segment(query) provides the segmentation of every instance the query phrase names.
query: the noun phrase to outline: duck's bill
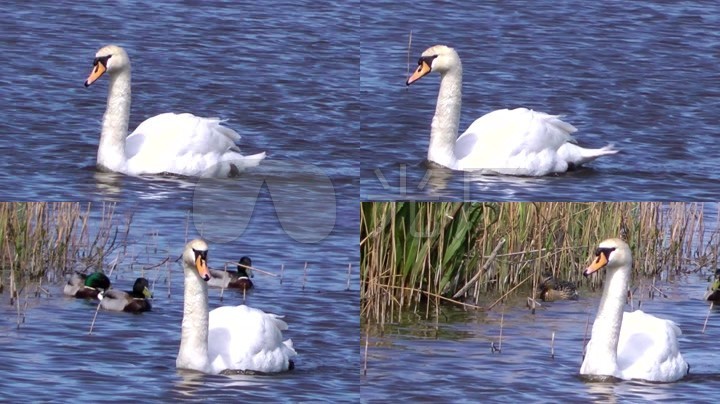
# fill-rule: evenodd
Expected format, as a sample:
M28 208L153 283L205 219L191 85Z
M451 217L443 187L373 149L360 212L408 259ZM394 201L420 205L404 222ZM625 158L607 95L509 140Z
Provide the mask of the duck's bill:
M202 256L198 256L196 259L196 267L200 276L206 281L210 281L210 276L206 261Z
M406 84L408 86L412 84L416 81L428 74L431 70L431 67L426 61L422 60L419 63L417 68L411 77L407 79Z
M150 290L146 287L143 290L143 295L148 299L152 298L153 296Z
M106 70L105 64L97 62L94 66L93 69L84 84L86 88L90 85L104 74Z
M604 252L599 252L596 256L591 265L587 267L583 273L584 276L588 276L595 272L596 272L606 266L608 262L607 257Z

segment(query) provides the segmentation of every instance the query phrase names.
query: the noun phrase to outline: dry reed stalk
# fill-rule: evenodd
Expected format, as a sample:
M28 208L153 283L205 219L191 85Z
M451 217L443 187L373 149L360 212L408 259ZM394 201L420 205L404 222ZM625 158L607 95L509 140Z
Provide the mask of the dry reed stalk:
M363 375L366 376L367 374L368 354L369 336L369 332L367 328L366 330L365 341L365 345L363 359L364 357L363 366Z
M493 349L493 352L497 352L502 353L502 340L504 324L504 314L505 308L503 304L503 309L501 312L501 320L500 327L499 340L498 347Z
M416 290L415 292L422 294L428 295L428 297L432 297L442 301L458 305L464 308L469 308L477 310L486 310L484 307L456 300L422 290ZM396 286L391 288L397 289L402 288L410 288L408 287L400 286ZM382 287L390 289L391 287L387 286ZM394 302L399 303L398 300Z
M410 75L410 71L411 63L410 64L411 57L411 53L412 35L412 31L411 29L409 35L408 39L407 58L407 66L406 79L409 79ZM407 91L407 86L406 89Z
M551 358L554 359L554 348L555 332L552 332L551 341Z
M93 328L101 306L99 300L89 329L88 335L92 335ZM110 277L117 266L119 261L120 255L120 251L118 251L118 253L113 263L111 264L110 269L107 276Z
M225 287L224 286L225 285L221 286L220 296L220 300L221 304L223 301ZM224 266L224 271L227 272L227 263L225 263Z
M586 321L584 334L583 339L582 355L582 359L584 359L586 352L587 340L589 324L590 324L590 318L591 314L589 312Z
M533 281L532 290L531 307L530 305L531 312L534 316L536 309L536 295L538 287L538 270L536 267L536 269L533 273Z
M306 261L304 265L303 279L302 286L302 291L303 289L304 291L307 278L307 273L308 265Z
M528 276L515 286L513 288L506 292L492 304L487 308L487 311L491 309L500 302L507 296L512 292L523 284L534 275L532 274Z
M711 313L714 306L714 301L711 301L711 303L709 307L708 313L707 313L701 333L705 334L706 327Z
M169 300L171 297L171 273L169 260L166 264L167 280L167 291L168 295L167 296Z
M501 238L490 255L485 263L475 276L464 286L456 293L453 296L453 298L457 298L464 294L467 289L472 286L489 267L492 263L501 247L505 244L506 240L505 238Z
M283 280L284 268L284 264L281 264L280 279L280 283L282 286Z
M351 276L352 263L348 263L347 282L346 291L348 291L350 290Z
M254 266L250 266L242 264L238 262L232 261L227 261L223 264L225 265L225 270L227 273L227 265L237 265L242 267L246 269L249 269L255 272L265 275L273 277L279 277L280 275L274 273L267 270L260 269Z

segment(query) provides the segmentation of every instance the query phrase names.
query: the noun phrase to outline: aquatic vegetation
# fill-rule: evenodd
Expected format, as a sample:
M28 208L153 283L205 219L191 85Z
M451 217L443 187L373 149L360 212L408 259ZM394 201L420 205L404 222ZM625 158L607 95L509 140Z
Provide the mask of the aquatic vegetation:
M543 272L548 270L557 277L580 287L598 289L603 279L582 279L580 268L587 263L588 253L599 240L620 235L627 240L633 251L633 276L668 279L682 272L702 270L717 264L720 240L717 229L706 233L703 205L679 203L472 203L388 202L364 202L361 206L360 252L361 264L361 312L363 316L380 319L391 317L402 308L424 306L427 311L445 301L476 308L490 308L476 303L490 296L502 297L524 293L537 297Z
M123 230L114 215L114 204L103 204L100 209L95 209L89 204L65 202L9 202L0 204L0 294L7 290L10 296L10 304L16 304L18 308L18 325L22 320L22 312L18 299L32 294L36 296L49 293L43 286L44 282L54 283L65 274L72 272L89 273L101 270L107 257L125 244L131 220L129 216Z

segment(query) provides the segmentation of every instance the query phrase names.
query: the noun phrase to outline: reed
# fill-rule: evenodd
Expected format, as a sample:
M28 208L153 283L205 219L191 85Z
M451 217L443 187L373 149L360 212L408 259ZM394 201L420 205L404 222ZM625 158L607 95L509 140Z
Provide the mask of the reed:
M703 204L668 203L494 203L366 202L361 204L360 252L361 256L361 314L381 322L394 318L404 307L423 308L428 316L432 306L455 299L471 302L485 301L488 296L503 296L530 292L545 270L556 276L594 289L600 286L603 277L583 278L581 273L594 247L605 238L622 237L630 244L634 254L633 276L648 277L673 277L679 273L703 269L717 264L720 240L716 224L713 232L706 233Z
M98 221L93 221L92 230L90 224L91 204L83 205L79 203L61 202L55 203L41 202L11 203L0 203L0 293L5 289L2 285L9 282L10 303L18 305L18 318L21 317L19 300L22 294L26 297L33 293L37 296L46 291L42 286L43 282L53 283L64 274L75 270L83 272L102 269L103 263L127 238L131 217L129 217L125 231L121 231L114 217L114 205L102 205Z

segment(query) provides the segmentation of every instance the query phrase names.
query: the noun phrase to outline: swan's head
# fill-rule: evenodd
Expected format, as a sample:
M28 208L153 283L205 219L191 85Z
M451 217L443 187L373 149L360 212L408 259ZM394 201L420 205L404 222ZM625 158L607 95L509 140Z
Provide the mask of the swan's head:
M115 45L107 45L98 51L93 62L93 68L88 78L85 83L85 87L88 87L106 72L111 76L117 72L130 68L129 57L124 49Z
M442 75L451 69L455 69L461 66L460 58L454 49L444 45L435 45L424 51L418 61L418 67L410 78L406 81L406 85L410 85L431 72L437 72Z
M596 249L593 260L591 264L583 273L584 276L588 276L593 273L598 271L603 268L607 268L608 270L612 270L623 267L630 267L632 260L631 251L627 243L622 240L617 238L604 240Z
M208 245L204 240L196 239L188 243L185 248L183 255L183 265L186 270L196 271L199 277L206 281L210 280L210 276L207 265L207 259Z

